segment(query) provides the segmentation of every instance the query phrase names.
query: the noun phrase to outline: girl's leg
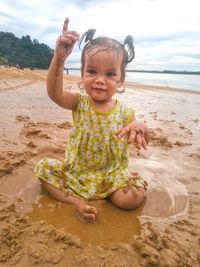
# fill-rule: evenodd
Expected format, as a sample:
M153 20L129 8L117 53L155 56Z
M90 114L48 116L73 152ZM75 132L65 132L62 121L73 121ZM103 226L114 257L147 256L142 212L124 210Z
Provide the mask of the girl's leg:
M144 189L142 188L137 188L133 186L129 187L127 187L125 191L125 188L122 188L114 192L110 197L111 202L115 205L123 209L134 209L138 208L143 201L144 201L146 193Z
M76 207L78 214L82 220L86 221L84 222L92 223L95 221L97 213L97 209L95 207L88 205L85 201L78 198L69 194L68 195L61 191L57 188L45 181L39 178L39 179L41 182L44 189L54 198L59 201L68 203L72 204Z

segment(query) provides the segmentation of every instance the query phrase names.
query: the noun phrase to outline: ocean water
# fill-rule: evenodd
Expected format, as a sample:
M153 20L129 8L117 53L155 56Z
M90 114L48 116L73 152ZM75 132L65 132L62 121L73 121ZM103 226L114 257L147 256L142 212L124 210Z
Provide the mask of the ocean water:
M133 82L135 82L143 84L152 85L165 86L183 89L187 89L191 90L198 91L200 92L200 75L177 74L153 73L147 73L131 72L127 72L126 75L126 81Z
M126 81L129 82L134 82L148 85L152 85L165 86L175 88L186 89L200 92L200 75L177 74L157 73L127 72L126 73ZM79 70L70 70L69 74L77 75L81 75Z

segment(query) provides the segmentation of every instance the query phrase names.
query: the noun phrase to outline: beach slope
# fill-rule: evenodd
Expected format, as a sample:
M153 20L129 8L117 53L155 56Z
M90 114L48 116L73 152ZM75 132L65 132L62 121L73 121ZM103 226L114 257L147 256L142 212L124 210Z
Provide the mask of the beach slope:
M0 188L0 266L6 267L10 266L19 267L24 266L53 267L74 266L89 267L103 266L114 267L148 267L152 266L163 267L200 267L200 143L200 95L161 87L145 86L132 83L126 84L125 93L117 94L117 98L135 107L137 117L147 122L151 132L152 139L147 151L141 151L139 156L133 147L130 148L130 169L140 173L148 182L148 191L146 200L140 209L133 211L123 211L114 207L105 200L93 203L100 209L97 221L94 225L87 225L79 220L73 207L53 200L50 196L41 190L41 185L34 176L33 169L37 161L44 157L54 157L62 160L64 156L64 149L72 124L72 118L70 112L59 107L48 98L46 91L46 71L18 70L14 68L8 68L0 67ZM65 90L78 89L77 85L78 77L72 76L65 76L64 85Z

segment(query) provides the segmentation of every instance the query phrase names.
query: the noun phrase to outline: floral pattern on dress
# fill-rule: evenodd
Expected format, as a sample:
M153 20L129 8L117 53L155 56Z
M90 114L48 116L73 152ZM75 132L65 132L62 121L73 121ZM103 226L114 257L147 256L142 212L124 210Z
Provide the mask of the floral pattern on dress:
M86 199L102 199L107 197L115 191L119 189L127 186L127 182L131 176L128 170L128 146L127 137L120 139L116 136L117 131L131 122L134 113L134 109L123 104L117 99L114 108L109 112L104 113L96 110L91 101L89 96L85 94L80 94L77 110L73 112L73 127L71 131L69 142L66 144L65 153L64 165L69 166L67 170L63 170L63 162L55 159L50 159L46 158L39 161L35 168L35 172L37 177L46 181L64 192ZM145 187L145 181L140 177L132 181L132 185L138 187Z

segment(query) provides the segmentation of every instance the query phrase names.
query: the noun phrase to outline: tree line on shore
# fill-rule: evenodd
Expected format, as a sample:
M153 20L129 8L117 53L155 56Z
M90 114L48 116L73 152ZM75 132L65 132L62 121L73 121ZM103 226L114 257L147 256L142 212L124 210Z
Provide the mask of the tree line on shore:
M37 39L33 39L32 42L30 35L23 36L20 38L16 37L13 33L8 32L4 32L0 31L0 65L17 66L31 68L47 69L49 66L54 53L54 50L50 48L50 47L43 43L39 43Z

